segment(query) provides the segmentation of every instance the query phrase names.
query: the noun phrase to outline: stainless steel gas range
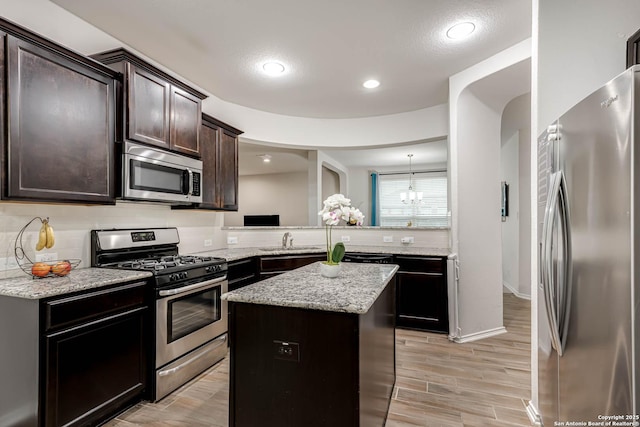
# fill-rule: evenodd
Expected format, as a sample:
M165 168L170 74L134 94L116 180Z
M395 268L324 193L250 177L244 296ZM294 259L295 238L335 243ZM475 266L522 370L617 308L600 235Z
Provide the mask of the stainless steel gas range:
M91 230L92 266L99 267L150 271L153 275L150 281L155 298L155 305L152 309L155 322L155 346L152 359L155 372L152 389L152 401L159 400L223 358L227 352L227 302L220 298L227 290L227 262L221 258L201 256L182 256L178 254L179 235L176 228L146 228L133 229Z

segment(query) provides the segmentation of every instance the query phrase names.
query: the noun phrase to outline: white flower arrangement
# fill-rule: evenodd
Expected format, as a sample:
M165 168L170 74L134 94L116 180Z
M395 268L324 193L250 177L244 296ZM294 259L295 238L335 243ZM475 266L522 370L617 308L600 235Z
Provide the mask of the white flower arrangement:
M338 225L342 221L351 225L361 226L364 221L364 216L360 210L351 206L351 201L342 194L335 194L328 197L323 203L323 209L317 214L322 216L322 220L325 224L327 252L327 259L326 263L330 265L335 265L340 263L344 255L345 250L343 242L339 242L334 246L332 246L331 235L331 230L334 225Z

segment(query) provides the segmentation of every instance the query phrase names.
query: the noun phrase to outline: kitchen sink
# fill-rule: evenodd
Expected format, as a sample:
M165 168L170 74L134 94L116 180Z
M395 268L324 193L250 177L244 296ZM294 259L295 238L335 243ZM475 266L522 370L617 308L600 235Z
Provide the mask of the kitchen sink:
M321 247L317 246L296 246L283 248L282 246L276 246L272 247L265 247L259 248L259 250L268 252L285 251L307 250L315 250L322 249Z

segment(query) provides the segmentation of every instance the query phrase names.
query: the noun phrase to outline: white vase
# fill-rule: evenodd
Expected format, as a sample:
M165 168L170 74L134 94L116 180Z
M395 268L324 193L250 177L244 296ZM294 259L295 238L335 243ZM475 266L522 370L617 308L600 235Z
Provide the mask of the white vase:
M320 265L320 272L321 276L328 278L334 278L338 276L340 272L341 268L341 264L328 264L324 262L323 261Z

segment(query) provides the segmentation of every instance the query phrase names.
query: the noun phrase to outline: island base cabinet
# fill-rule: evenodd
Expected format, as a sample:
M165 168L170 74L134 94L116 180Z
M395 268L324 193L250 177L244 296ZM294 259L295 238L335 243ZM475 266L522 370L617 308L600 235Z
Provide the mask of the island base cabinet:
M395 331L394 326L395 283L391 281L368 313L362 315L254 304L230 302L230 426L238 427L301 426L309 427L384 426L395 380Z

